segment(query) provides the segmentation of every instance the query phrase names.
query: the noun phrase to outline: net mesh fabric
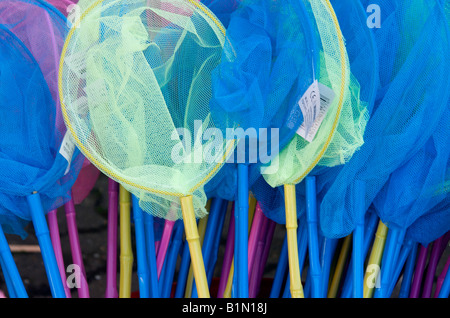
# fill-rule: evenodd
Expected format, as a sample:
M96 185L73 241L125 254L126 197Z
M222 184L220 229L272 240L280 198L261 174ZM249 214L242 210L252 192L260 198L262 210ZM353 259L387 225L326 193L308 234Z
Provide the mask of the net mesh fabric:
M206 6L219 18L223 25L227 28L229 23L231 14L238 8L241 1L239 0L202 0L201 2Z
M217 173L229 152L234 146L234 140L221 140L217 138L202 138L202 133L216 127L209 111L209 102L211 98L211 73L220 61L225 38L223 26L206 7L191 1L97 1L85 10L79 22L68 37L62 60L61 77L61 92L64 97L64 110L66 122L81 150L92 163L139 198L141 207L155 216L173 220L182 218L180 208L169 215L168 208L179 204L179 197L193 194L196 217L205 216L206 197L202 185Z
M341 133L335 134L328 149L318 164L309 174L318 177L317 187L319 200L320 192L323 188L326 180L332 180L342 167L342 163L347 162L364 142L363 135L375 97L378 80L377 72L378 68L378 58L374 49L374 41L366 23L366 14L359 2L347 1L330 1L339 21L340 28L346 41L346 48L351 69L349 90L351 107L342 108L341 120L353 121L353 125L339 125L337 130ZM253 190L258 198L262 201L263 210L267 211L270 218L279 223L285 223L284 198L284 191L283 187L272 188L264 182L257 182ZM297 213L299 217L305 210L305 186L300 182L296 187L297 205ZM327 80L323 76L322 81Z
M85 158L82 165L81 169L71 189L72 198L75 204L81 204L84 200L89 194L95 185L99 176L100 176L100 171L94 166ZM81 10L79 5L77 5L77 1L67 0L46 0L47 3L60 11L64 15L68 17L67 25L71 25L71 21L73 22L77 14L79 15ZM62 48L63 47L59 48L59 53ZM57 110L60 112L60 109ZM59 60L57 64L59 64Z
M53 7L44 2L37 0L5 0L0 2L0 24L2 24L12 32L24 43L38 63L41 69L52 95L52 97L59 105L59 98L57 86L57 73L61 50L68 30L65 17ZM55 129L61 132L65 132L64 122L58 109Z
M426 246L449 231L450 217L450 198L449 191L450 169L450 163L448 149L443 148L445 142L449 143L448 138L448 129L443 128L448 124L449 117L450 101L448 101L446 110L439 123L437 130L423 148L404 167L400 168L400 172L394 172L376 200L383 204L389 194L386 190L394 179L394 175L401 176L401 171L408 167L413 169L418 167L418 165L422 165L420 171L413 170L403 176L406 177L405 184L408 185L412 182L417 186L417 189L411 189L407 185L406 195L401 196L402 207L408 205L413 206L411 215L403 213L400 215L403 219L398 216L393 216L392 221L398 225L412 224L408 226L406 234L407 238ZM450 28L450 1L442 0L443 9L447 19L447 24ZM400 190L390 187L392 192ZM392 209L392 206L387 205L387 209ZM426 165L430 169L423 169ZM417 176L413 175L418 172ZM410 200L414 200L412 204Z
M0 180L0 222L5 232L26 237L24 226L30 221L25 195L30 194L37 189L34 184L41 182L48 177L47 171L59 169L63 172L67 163L52 166L55 154L58 150L53 147L54 137L50 134L55 115L54 107L50 107L53 102L51 95L41 71L37 63L20 40L0 24L0 52L2 63L0 63L0 116L1 120L0 131L1 138L0 149ZM51 191L45 192L43 203L52 204L52 191L58 191L59 186L55 183ZM33 118L33 123L29 122L28 118Z
M19 68L18 63L9 55L3 59L4 63L2 96L7 102L1 102L3 118L7 118L1 128L2 157L0 177L0 190L2 194L0 204L6 213L13 213L26 220L31 219L27 202L25 197L35 191L39 192L45 212L59 207L70 199L70 189L81 167L82 159L79 152L75 150L70 169L66 170L68 162L59 152L66 129L59 109L57 88L57 68L66 30L65 17L46 3L37 1L19 1L5 0L0 3L0 24L11 32L22 47L16 59L33 60L35 65L24 65L24 69L29 68L34 70L24 71L29 77L10 72ZM18 83L19 76L24 83ZM11 45L17 48L19 44Z
M277 147L283 147L291 138L303 121L303 117L297 103L302 94L314 80L314 76L318 71L318 55L312 28L304 18L306 14L298 1L273 2L269 1L250 1L242 1L240 5L232 14L227 30L227 41L232 47L225 45L222 62L213 72L213 98L211 102L211 109L213 117L223 131L235 124L248 134L248 139L239 141L244 143L246 158L240 158L240 144L233 162L250 164L249 186L260 176L260 164L265 152L269 154L273 142L279 143ZM232 201L236 190L236 176L233 170L237 167L230 162L206 187L220 196ZM271 128L278 128L278 134L272 134ZM221 117L222 112L229 114L226 118ZM266 152L260 145L262 144L267 148Z
M436 1L417 1L375 1L381 8L382 27L374 31L380 60L379 87L373 113L367 125L364 145L342 169L331 182L320 206L320 218L322 231L329 237L342 237L348 235L354 228L352 205L354 189L354 180L363 180L366 184L366 209L371 204L388 179L390 174L412 157L429 139L445 109L449 91L448 60L449 43L441 8ZM431 107L434 111L430 114Z
M374 204L381 219L388 225L395 225L405 230L423 215L427 215L415 225L413 230L408 235L421 243L430 242L444 234L450 229L448 216L444 218L445 210L437 211L433 209L447 199L448 201L450 174L449 164L450 152L450 134L448 128L450 117L450 106L446 110L440 121L438 127L431 137L419 151L407 162L392 173L388 180L375 199ZM431 237L435 239L424 241L424 237ZM436 218L437 214L441 217ZM420 231L425 233L416 233Z
M281 150L279 155L269 164L280 167L275 173L263 174L265 180L271 187L277 187L286 184L298 184L322 158L327 150L327 155L323 160L323 164L335 165L338 161L329 158L341 158L346 161L350 156L362 143L362 132L355 131L355 127L362 127L365 125L355 125L349 91L350 79L350 73L348 57L342 39L342 35L337 23L333 18L331 5L327 5L325 1L310 1L311 10L320 36L322 49L319 82L331 88L335 92L336 97L326 114L311 144L299 135L295 135L289 144ZM354 143L347 143L350 137L354 137ZM343 117L350 114L352 117Z
M423 215L412 224L408 229L406 234L407 238L408 238L415 242L418 242L424 246L426 246L449 231L450 209L450 197L448 194L441 202L432 208ZM447 167L447 171L449 170ZM447 185L448 188L448 182Z

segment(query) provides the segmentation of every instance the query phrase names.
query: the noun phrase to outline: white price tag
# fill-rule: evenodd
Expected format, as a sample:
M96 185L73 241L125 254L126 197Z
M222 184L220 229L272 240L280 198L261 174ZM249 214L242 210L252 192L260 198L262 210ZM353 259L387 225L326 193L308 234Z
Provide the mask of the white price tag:
M308 89L299 101L299 105L304 117L304 121L297 131L298 136L299 135L309 142L312 142L330 106L334 100L335 94L332 89L320 83L316 80Z
M72 159L75 148L75 144L69 131L67 131L63 139L59 152L67 161L68 163L64 176L65 175L69 172Z

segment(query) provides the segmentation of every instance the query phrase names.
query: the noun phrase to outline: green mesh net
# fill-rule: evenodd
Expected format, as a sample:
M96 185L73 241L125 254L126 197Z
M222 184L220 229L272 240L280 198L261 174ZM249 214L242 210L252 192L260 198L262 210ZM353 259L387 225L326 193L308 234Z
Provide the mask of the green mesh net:
M225 39L225 30L219 21L207 8L195 1L98 0L88 7L81 2L83 12L79 20L75 22L67 38L62 56L60 70L60 91L63 101L62 107L66 123L82 153L106 175L119 182L129 191L138 197L142 208L155 216L173 220L180 219L179 197L193 195L196 217L200 218L205 215L206 196L202 187L222 166L235 145L235 141L217 138L205 138L204 134L214 131L215 126L210 114L209 103L211 96L211 73L220 61Z
M316 24L317 31L320 35L322 48L321 57L319 82L332 90L335 96L324 116L312 140L307 140L299 134L295 136L289 145L285 147L271 164L280 169L269 169L272 173L263 175L267 183L274 188L286 184L298 184L317 164L330 167L342 164L348 161L364 142L363 136L368 117L367 105L359 100L359 92L360 88L357 80L350 72L349 63L343 37L337 19L330 9L330 4L324 1L314 0L310 2L312 16Z

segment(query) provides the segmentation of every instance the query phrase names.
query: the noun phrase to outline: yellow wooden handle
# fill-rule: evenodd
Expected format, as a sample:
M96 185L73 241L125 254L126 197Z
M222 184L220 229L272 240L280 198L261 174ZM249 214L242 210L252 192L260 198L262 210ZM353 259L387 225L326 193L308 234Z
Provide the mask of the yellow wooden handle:
M130 193L120 184L119 198L120 216L120 269L119 292L119 298L131 298L131 285L134 259L132 250L131 237L130 210Z
M295 185L284 185L285 199L286 221L286 227L288 250L290 284L291 298L304 298L303 287L301 281L298 252L297 235L297 230L298 226L297 221L296 192Z
M210 298L209 290L206 273L204 265L201 247L198 230L195 217L193 202L192 196L181 197L181 206L186 236L186 240L188 243L191 257L191 261L193 269L194 275L199 298Z
M363 298L371 298L373 295L375 285L374 283L378 278L380 270L380 265L383 253L387 235L388 229L386 225L381 222L380 219L378 226L371 252L366 271L364 278L364 287Z
M194 281L194 277L193 264L191 263L188 274L185 290L185 298L191 298L192 296L192 286ZM200 244L202 247L206 230L208 215L199 220L198 227Z
M330 298L336 298L339 286L343 271L344 271L346 261L348 257L352 240L352 234L349 234L344 240L339 256L334 273L327 297Z

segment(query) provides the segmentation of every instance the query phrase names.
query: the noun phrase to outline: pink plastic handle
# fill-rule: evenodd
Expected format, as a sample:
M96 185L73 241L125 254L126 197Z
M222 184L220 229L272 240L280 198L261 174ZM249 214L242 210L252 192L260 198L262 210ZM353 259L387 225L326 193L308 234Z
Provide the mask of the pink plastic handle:
M228 236L226 244L221 273L219 283L217 297L219 298L223 298L224 292L226 288L227 283L232 261L233 260L234 250L235 227L234 210L234 202L233 204L232 211L230 221L228 232Z
M117 245L118 217L118 202L119 184L110 178L108 181L108 213L107 256L106 286L105 298L118 298L117 281Z
M175 222L173 221L165 220L165 223L163 232L161 240L159 246L157 256L157 270L158 278L159 280L160 276L164 262L168 247L170 239L173 229Z
M47 215L48 222L51 239L58 267L63 284L64 290L67 298L71 298L71 293L66 280L66 275L63 257L61 245L59 228L58 224L57 215L57 210L55 209L48 212Z
M420 289L427 259L428 250L428 246L426 247L425 247L421 245L417 259L416 267L414 272L414 276L412 284L409 298L419 298Z
M256 280L257 282L257 290L259 293L260 285L261 284L264 274L264 270L267 263L274 234L277 223L269 219L268 220L268 229L265 236L264 237L264 248L261 261L259 265L260 266L260 270L258 271L259 275Z
M78 294L80 298L89 298L89 290L81 251L76 220L76 214L74 202L71 198L65 205L66 218L67 222L70 243L72 255L72 259L75 265L79 266L80 272L80 285L78 289Z
M430 298L431 296L436 270L439 261L441 245L444 237L440 237L435 241L432 250L425 279L422 295L422 298Z
M264 221L263 218L263 213L258 201L257 203L250 233L248 243L248 277L251 277L254 263L255 263L255 259L258 242Z
M252 275L250 279L250 289L249 294L251 298L256 298L259 291L259 287L260 283L259 281L262 277L264 269L264 266L261 266L264 261L265 264L264 255L266 244L266 239L268 235L269 225L269 219L261 213L261 226L260 224L261 229L258 237L257 246L255 253L255 261L252 272Z

